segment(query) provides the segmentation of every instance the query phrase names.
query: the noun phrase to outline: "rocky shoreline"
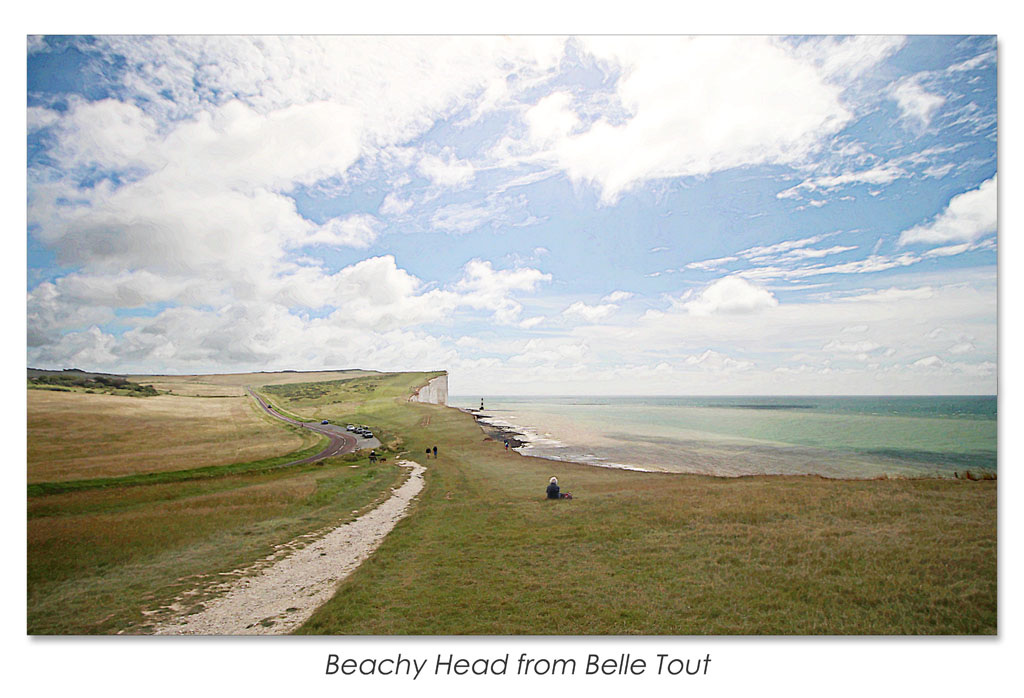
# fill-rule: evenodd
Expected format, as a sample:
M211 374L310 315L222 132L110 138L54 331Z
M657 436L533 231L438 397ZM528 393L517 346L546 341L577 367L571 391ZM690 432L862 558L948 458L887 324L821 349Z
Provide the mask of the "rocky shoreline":
M472 415L480 427L488 437L501 442L508 441L510 448L517 449L529 443L529 441L525 435L510 427L495 425L482 420L490 419L494 417L479 410L472 410L466 409L465 412Z

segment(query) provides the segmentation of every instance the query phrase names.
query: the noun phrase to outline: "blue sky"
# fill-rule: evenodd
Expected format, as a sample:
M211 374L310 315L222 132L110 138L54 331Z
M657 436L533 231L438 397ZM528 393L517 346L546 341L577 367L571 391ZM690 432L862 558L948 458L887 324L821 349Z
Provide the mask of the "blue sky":
M993 37L132 37L30 37L28 44L28 365L128 372L180 373L323 368L448 369L453 394L619 394L994 393L996 384L996 45Z

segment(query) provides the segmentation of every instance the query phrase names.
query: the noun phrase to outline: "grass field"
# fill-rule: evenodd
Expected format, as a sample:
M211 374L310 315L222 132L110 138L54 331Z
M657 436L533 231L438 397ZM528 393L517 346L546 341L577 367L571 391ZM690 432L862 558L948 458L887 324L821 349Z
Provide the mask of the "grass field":
M390 388L368 393L355 382L313 386L291 385L271 391L286 409L313 417L349 411L358 403L359 420L400 436L404 445L428 467L427 485L415 512L395 528L383 545L299 631L316 634L985 634L996 633L996 483L943 480L836 481L812 477L763 477L734 479L627 472L523 457L486 438L469 415L451 409L396 400L406 387L396 378ZM562 502L545 501L543 489L552 474L577 498ZM424 460L422 450L438 444L440 458Z
M996 630L996 481L939 480L836 481L812 477L757 477L733 479L621 471L522 457L486 437L469 415L445 407L407 402L409 392L437 374L362 374L343 380L252 383L275 404L297 415L369 424L389 448L405 450L429 469L419 503L378 548L299 631L318 634L993 634ZM343 457L327 465L244 473L203 480L71 492L29 498L29 631L42 633L141 632L161 615L142 613L169 604L181 591L252 562L291 537L345 520L401 478L395 467L346 462ZM552 474L576 497L571 501L544 500L544 486ZM440 457L425 459L424 449L437 445ZM179 398L205 404L216 399Z
M365 459L351 456L282 471L149 486L110 488L29 498L28 507L28 633L35 634L143 633L165 614L177 595L208 583L223 582L228 574L273 552L275 547L311 531L345 522L400 481L402 474L396 465L369 464ZM185 612L203 602L202 594L192 598L180 609Z
M316 436L282 428L279 422L259 411L250 399L244 397L196 399L172 395L138 398L111 395L28 390L28 483L129 475L144 472L158 472L257 460L299 450L314 443Z
M259 386L336 380L376 374L374 371L348 370L340 371L258 373L169 376L147 376L143 375L127 376L130 380L153 385L158 390L171 392L176 395L207 397L212 396L244 396L244 385Z
M139 399L96 394L28 391L29 490L28 509L28 632L34 634L144 633L173 608L186 611L202 602L202 592L183 603L175 598L186 591L226 580L234 571L274 552L275 547L313 531L341 524L378 499L405 476L396 465L370 464L364 456L352 454L312 465L284 467L278 465L321 449L327 440L268 417L248 398L198 398L172 395Z

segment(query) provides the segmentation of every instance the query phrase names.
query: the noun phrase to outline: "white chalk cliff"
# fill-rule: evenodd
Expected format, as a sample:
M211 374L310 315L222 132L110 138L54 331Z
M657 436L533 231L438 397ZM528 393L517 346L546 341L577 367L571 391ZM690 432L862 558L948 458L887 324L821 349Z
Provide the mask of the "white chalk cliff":
M425 385L420 388L410 397L410 401L417 402L443 405L447 405L448 393L448 376L446 372L445 374L431 380Z

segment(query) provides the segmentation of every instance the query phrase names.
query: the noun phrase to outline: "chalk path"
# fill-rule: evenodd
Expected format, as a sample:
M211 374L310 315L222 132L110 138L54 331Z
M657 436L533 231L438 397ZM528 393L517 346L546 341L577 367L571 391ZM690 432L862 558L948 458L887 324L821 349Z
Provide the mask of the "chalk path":
M311 616L314 610L331 598L338 584L356 569L380 544L397 522L407 514L411 500L422 490L424 466L412 461L399 460L397 464L411 469L410 477L376 508L360 517L331 531L324 536L251 576L232 582L224 594L205 603L202 611L165 622L155 628L154 634L171 635L197 634L206 635L277 635L291 632Z

